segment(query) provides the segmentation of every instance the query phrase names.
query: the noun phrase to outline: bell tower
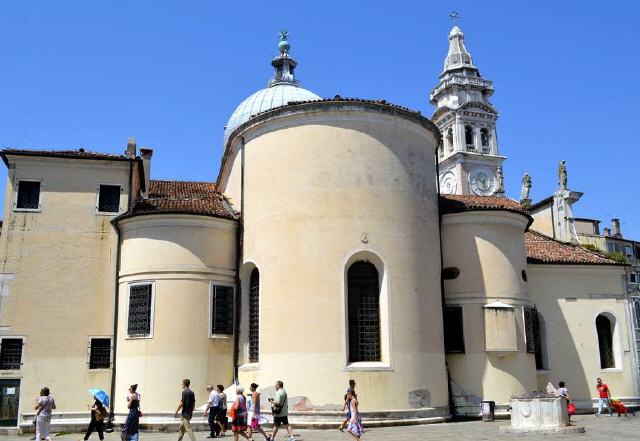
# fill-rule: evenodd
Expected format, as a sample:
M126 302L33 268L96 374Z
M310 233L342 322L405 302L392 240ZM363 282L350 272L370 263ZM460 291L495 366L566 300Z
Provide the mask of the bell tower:
M439 75L440 81L430 94L430 103L437 107L431 119L439 128L443 137L438 153L440 189L441 194L453 194L491 196L504 196L504 184L502 163L506 158L499 153L496 129L497 111L488 100L494 90L492 81L482 78L464 44L464 35L460 28L454 24L458 14L452 12L451 17L454 23L449 35L449 49L444 64L444 71Z

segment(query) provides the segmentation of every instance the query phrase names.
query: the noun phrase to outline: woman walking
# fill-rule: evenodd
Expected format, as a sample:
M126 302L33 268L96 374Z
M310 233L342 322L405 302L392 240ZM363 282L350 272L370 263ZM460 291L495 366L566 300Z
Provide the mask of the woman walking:
M260 420L261 417L260 412L260 400L261 394L257 391L258 386L255 382L250 385L250 391L248 399L247 397L248 409L248 421L249 425L248 432L248 439L252 441L253 432L261 433L265 438L265 440L269 440L268 436L261 427Z
M55 399L50 395L50 391L48 387L44 387L40 393L40 397L35 407L36 413L36 440L40 440L44 437L47 441L51 441L49 430L50 427L52 410L56 408Z
M350 412L351 416L346 430L349 433L358 441L360 441L363 433L364 432L359 411L359 404L356 397L354 392L351 390L347 390L347 398L349 402Z
M129 411L121 430L121 437L122 441L138 441L139 433L140 401L140 396L137 392L137 384L132 384L129 389L129 393L127 396L127 407Z
M237 441L239 436L249 439L245 432L247 428L247 407L246 398L244 395L244 388L240 386L236 388L236 399L229 414L232 418L232 429L234 441Z
M106 411L102 403L94 396L95 401L93 405L87 405L91 412L91 420L88 428L86 433L84 437L84 441L87 441L94 430L98 432L98 434L100 441L104 441L104 418L106 414Z
M217 392L218 390L219 404L218 422L220 425L220 436L224 436L226 432L228 426L227 411L227 397L224 391L224 386L220 384L216 386Z

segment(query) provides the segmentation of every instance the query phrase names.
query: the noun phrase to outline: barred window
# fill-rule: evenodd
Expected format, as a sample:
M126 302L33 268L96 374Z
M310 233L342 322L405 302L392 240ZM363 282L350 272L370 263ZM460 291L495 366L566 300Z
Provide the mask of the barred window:
M152 307L153 295L151 282L150 283L129 285L129 301L128 318L127 335L131 337L145 337L151 335L152 323Z
M380 342L380 294L377 268L369 262L360 261L355 263L349 268L347 276L348 280L348 302L349 362L374 361L380 361L381 357Z
M217 285L213 285L212 291L211 332L212 335L233 335L234 319L234 288L231 286Z
M115 213L119 212L120 206L120 197L121 187L118 185L99 185L98 207L98 211L104 213L111 212Z
M446 306L444 309L444 344L446 353L464 353L465 351L463 320L463 310L461 306Z
M23 340L20 338L4 338L0 340L0 370L20 370L22 363Z
M540 331L539 317L537 309L535 306L530 307L525 305L524 309L525 333L526 351L535 354L536 369L543 369L542 345Z
M111 367L111 338L90 338L89 359L89 369L107 369Z
M259 271L256 267L251 273L249 287L249 362L254 363L259 362Z
M20 180L18 184L18 191L16 203L16 208L21 209L40 209L40 200L41 182L37 181L24 181Z

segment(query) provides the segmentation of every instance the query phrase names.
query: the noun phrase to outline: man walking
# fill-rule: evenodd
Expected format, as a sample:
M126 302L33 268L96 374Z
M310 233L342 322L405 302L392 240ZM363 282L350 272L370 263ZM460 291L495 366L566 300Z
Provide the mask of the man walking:
M195 395L193 391L189 389L190 383L190 379L184 379L182 382L183 389L180 403L175 413L176 418L180 410L181 412L181 418L178 441L182 441L185 432L188 434L191 441L195 441L195 436L191 428L190 423L195 406Z
M612 416L612 412L610 400L611 400L610 391L607 385L602 382L601 378L597 378L597 383L596 388L598 392L599 396L598 406L598 410L595 416L600 417L604 406L606 405L610 416Z
M209 416L208 417L208 422L210 430L210 435L206 438L213 438L217 436L220 432L220 426L217 421L217 419L219 412L219 396L217 390L211 385L207 385L207 391L209 396L206 409L204 413L205 417Z
M274 421L274 425L272 433L268 439L271 441L275 439L277 433L280 425L287 425L288 441L295 441L291 426L288 421L288 405L287 394L283 387L283 381L277 381L275 385L276 392L275 395L275 399L270 399Z

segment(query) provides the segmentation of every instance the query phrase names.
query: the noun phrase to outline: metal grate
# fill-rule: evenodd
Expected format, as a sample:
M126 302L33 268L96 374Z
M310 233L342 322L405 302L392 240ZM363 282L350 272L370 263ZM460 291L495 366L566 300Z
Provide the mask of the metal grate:
M152 284L130 285L129 298L128 323L127 332L128 336L148 336L151 332L151 316L152 294Z
M21 339L3 338L0 342L0 370L18 370L21 368L22 356L23 340Z
M213 288L212 315L212 326L211 333L215 335L233 335L234 316L234 287L215 285Z
M118 212L120 205L120 186L114 185L99 185L98 212Z
M380 361L380 333L378 273L375 266L367 262L356 262L349 268L348 275L349 356L349 362L368 361Z
M28 181L19 181L18 189L18 193L16 207L22 209L39 209L40 191L40 182Z
M596 319L596 327L598 338L601 368L604 369L611 368L615 368L615 362L613 350L612 328L611 321L603 315L598 315Z
M249 286L249 362L254 363L259 362L259 272L257 268L252 271Z
M448 306L444 308L444 344L446 353L464 353L465 349L463 325L463 310L461 306Z
M89 369L107 369L111 367L111 338L92 338L90 346L89 363Z

